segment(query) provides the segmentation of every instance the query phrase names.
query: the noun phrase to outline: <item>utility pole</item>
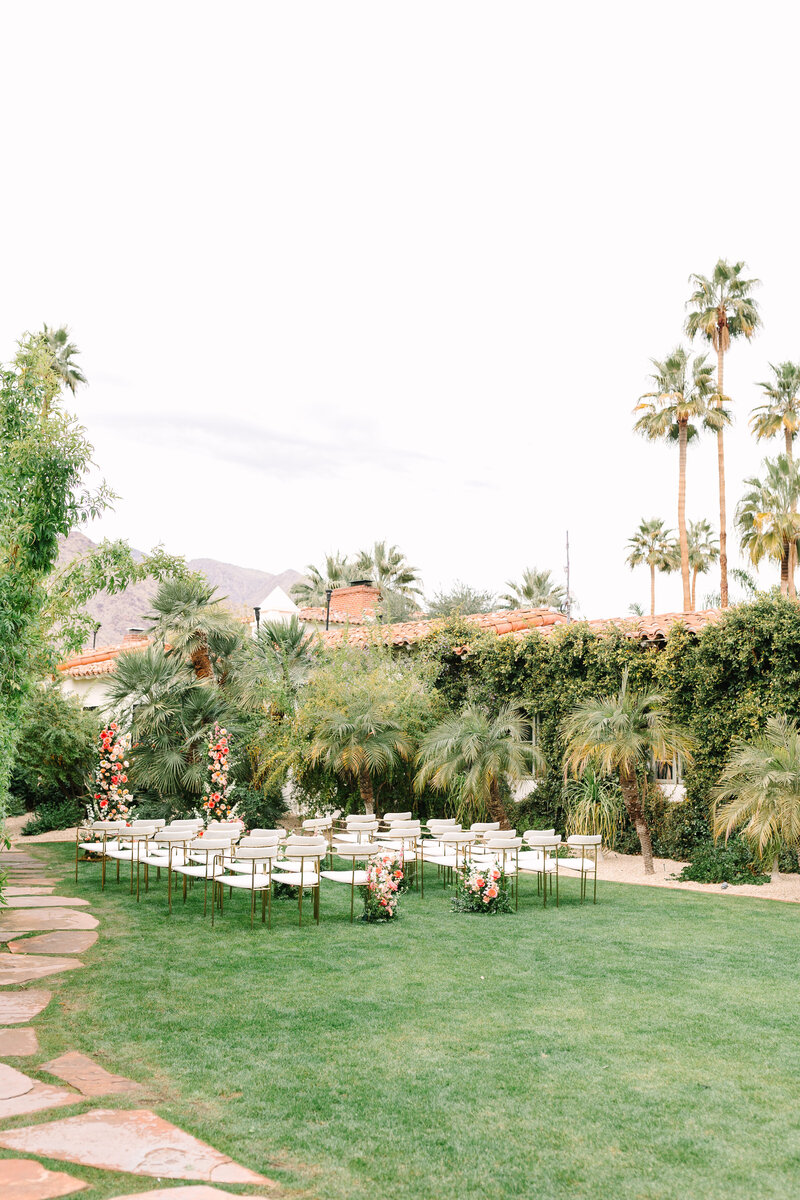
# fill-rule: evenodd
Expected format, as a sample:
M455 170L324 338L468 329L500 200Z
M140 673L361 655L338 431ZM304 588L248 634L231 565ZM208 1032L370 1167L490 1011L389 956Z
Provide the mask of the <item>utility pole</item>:
M566 534L566 612L567 620L571 622L571 603L570 580L570 561L569 538L569 533L567 529Z

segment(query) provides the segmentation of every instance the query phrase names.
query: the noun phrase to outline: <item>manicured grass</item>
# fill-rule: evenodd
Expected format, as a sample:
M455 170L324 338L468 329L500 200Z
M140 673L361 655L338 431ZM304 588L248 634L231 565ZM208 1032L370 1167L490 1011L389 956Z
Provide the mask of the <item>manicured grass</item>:
M101 939L83 958L88 968L55 979L59 1003L38 1026L46 1054L77 1048L147 1085L144 1100L165 1116L244 1163L281 1181L289 1193L335 1200L507 1197L589 1197L598 1200L746 1200L794 1196L800 1187L800 1039L797 1034L800 985L800 912L791 904L600 884L598 906L578 906L575 880L562 886L562 907L541 909L532 880L523 882L520 913L491 918L452 914L432 870L426 897L404 896L401 919L386 926L349 925L349 890L329 884L323 890L322 925L297 928L295 902L275 903L275 929L250 931L246 896L236 896L214 931L202 916L202 891L167 917L163 880L137 907L124 885L109 884L101 897L98 867L86 864L74 890L68 872L62 888L90 898L101 921ZM97 1200L130 1189L130 1180L94 1172ZM69 858L69 847L42 845L33 851L52 862Z

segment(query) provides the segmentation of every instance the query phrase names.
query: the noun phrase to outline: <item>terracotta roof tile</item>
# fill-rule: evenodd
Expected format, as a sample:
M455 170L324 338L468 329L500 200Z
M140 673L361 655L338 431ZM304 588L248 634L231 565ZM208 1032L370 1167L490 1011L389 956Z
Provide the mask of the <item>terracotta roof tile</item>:
M321 634L327 645L341 644L345 639L348 644L366 646L375 639L389 645L402 646L414 644L430 634L442 621L427 618L419 620L353 630L348 633L330 630ZM514 627L522 634L536 628L566 623L567 619L563 614L547 609L521 609L517 610L502 610L485 614L476 614L464 617L465 621L480 630L495 633L499 636L509 634ZM463 652L467 647L460 647L457 652Z
M81 655L75 656L58 665L57 671L73 678L89 678L112 673L116 660L120 653L147 648L151 639L145 638L126 638L122 642L103 647L99 647Z
M297 614L300 621L324 624L326 619L326 606L318 607L301 607ZM338 624L361 625L365 624L364 618L332 609L330 613L330 624Z

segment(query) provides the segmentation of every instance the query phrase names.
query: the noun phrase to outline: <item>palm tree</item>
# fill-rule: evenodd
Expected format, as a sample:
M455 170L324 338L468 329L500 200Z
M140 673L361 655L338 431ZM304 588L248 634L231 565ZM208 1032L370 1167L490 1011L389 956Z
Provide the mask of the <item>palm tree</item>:
M634 411L642 414L634 425L635 430L651 440L677 440L679 448L678 523L684 612L694 608L691 592L689 554L685 511L686 489L686 452L689 439L696 436L696 427L690 424L691 420L706 419L709 414L707 400L713 391L712 369L706 362L706 356L693 359L682 346L678 346L662 361L650 359L656 371L651 375L656 390L644 394Z
M797 853L800 863L800 733L796 722L782 714L767 720L765 733L749 742L740 738L734 739L731 756L715 790L714 831L716 836L724 834L726 840L736 828L760 859L770 861L773 880L778 872L778 858L782 844L786 844Z
M311 763L320 763L340 776L356 783L367 815L374 812L374 780L391 776L401 762L407 761L413 752L413 741L391 714L369 697L357 696L341 707L322 712L317 720L310 752Z
M463 799L468 799L488 810L492 821L499 821L502 828L509 828L509 823L501 797L501 784L504 779L519 781L530 776L535 766L541 765L541 754L530 742L530 723L515 705L504 705L494 716L478 705L470 704L459 714L448 718L431 731L423 741L417 756L418 771L414 786L416 791L422 792L429 787L440 793L458 789Z
M216 722L226 723L226 706L222 692L198 679L188 664L158 644L119 655L109 680L108 702L113 711L125 711L124 721L132 735L130 782L136 790L154 793L183 812L190 800L199 801L208 769L207 742Z
M781 591L794 599L796 593L794 577L790 571L790 549L800 535L800 516L797 512L797 501L800 494L800 468L781 454L776 460L764 459L766 474L763 482L754 477L745 480L745 485L750 489L742 498L736 511L736 524L740 532L741 545L756 567L765 556L777 560L780 564Z
M211 680L217 678L214 661L224 670L228 659L242 642L243 629L222 606L223 597L218 597L215 589L202 576L195 574L167 579L161 582L152 603L154 611L147 616L153 636L170 645L168 652L189 659L197 678Z
M784 362L776 366L769 364L774 377L771 381L758 383L767 398L766 403L757 407L752 411L750 421L752 429L758 439L775 436L782 432L785 438L785 453L789 462L793 462L793 442L800 425L800 364ZM792 541L790 545L789 578L794 580L797 556L796 544Z
M590 766L606 776L618 774L626 810L637 831L646 874L654 874L652 844L639 788L639 774L650 771L653 760L670 761L676 758L686 761L691 758L690 743L687 735L671 721L662 694L633 691L628 686L628 673L626 669L618 694L590 697L578 703L562 722L562 736L566 744L565 765L577 778Z
M632 568L645 563L650 567L651 581L651 616L655 615L655 577L656 569L668 574L676 568L678 561L678 549L672 535L672 531L664 528L664 521L653 517L650 521L642 520L635 534L629 539L627 563Z
M691 582L691 608L693 612L696 607L696 584L698 574L706 573L719 556L719 545L712 528L707 520L703 519L695 522L689 522L687 533L688 542L689 564L692 573Z
M369 578L384 594L389 593L408 600L417 600L422 594L420 586L421 580L418 569L410 565L404 555L396 545L388 546L386 541L376 541L371 549L361 551L357 557L355 567L359 577Z
M502 607L510 609L525 608L556 608L563 611L567 601L566 589L552 578L551 571L529 567L524 570L521 582L506 580L506 586L510 589L509 593L501 594L500 600L505 602Z
M62 384L69 388L74 396L78 384L87 384L86 378L75 362L75 356L80 353L76 345L69 340L70 336L68 327L49 328L45 323L43 327L43 332L47 345L53 356L52 366L55 373Z
M293 584L290 589L290 596L299 607L317 607L324 606L326 602L326 591L349 585L355 579L359 578L357 565L338 552L327 554L321 569L311 564L306 567L306 577Z
M717 355L717 390L712 402L720 409L727 398L724 391L724 356L730 346L731 339L743 336L749 340L761 323L757 302L749 295L759 280L742 278L745 262L730 264L721 258L715 266L711 278L700 275L690 275L689 282L695 289L686 305L692 309L686 320L686 332L693 338L698 334L710 342ZM720 547L721 607L726 608L728 603L726 506L723 424L717 428L720 511Z
M315 664L319 649L319 642L293 613L289 621L262 621L256 638L245 643L237 660L235 674L235 687L237 698L245 709L256 711L275 701L276 686L279 694L279 708L292 712L296 706L298 694Z

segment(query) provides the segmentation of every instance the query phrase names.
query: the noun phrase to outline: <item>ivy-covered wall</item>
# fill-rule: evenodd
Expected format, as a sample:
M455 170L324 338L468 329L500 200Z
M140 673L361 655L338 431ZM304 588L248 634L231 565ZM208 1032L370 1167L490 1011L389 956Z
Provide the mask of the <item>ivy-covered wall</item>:
M675 719L687 728L695 743L695 762L683 771L688 798L681 804L663 803L654 792L649 802L657 852L684 857L699 842L709 839L712 791L735 735L747 737L760 730L768 716L781 712L800 718L800 607L786 599L771 596L730 610L718 624L708 625L698 637L676 626L664 647L642 644L617 630L600 636L581 623L562 627L546 638L534 633L519 641L476 633L461 621L448 622L416 648L433 666L435 685L454 708L470 697L491 705L514 699L539 718L538 740L548 767L533 797L525 803L524 817L532 823L563 826L563 748L558 731L563 716L580 697L615 691L627 666L632 687L662 692ZM469 655L455 652L469 643Z

